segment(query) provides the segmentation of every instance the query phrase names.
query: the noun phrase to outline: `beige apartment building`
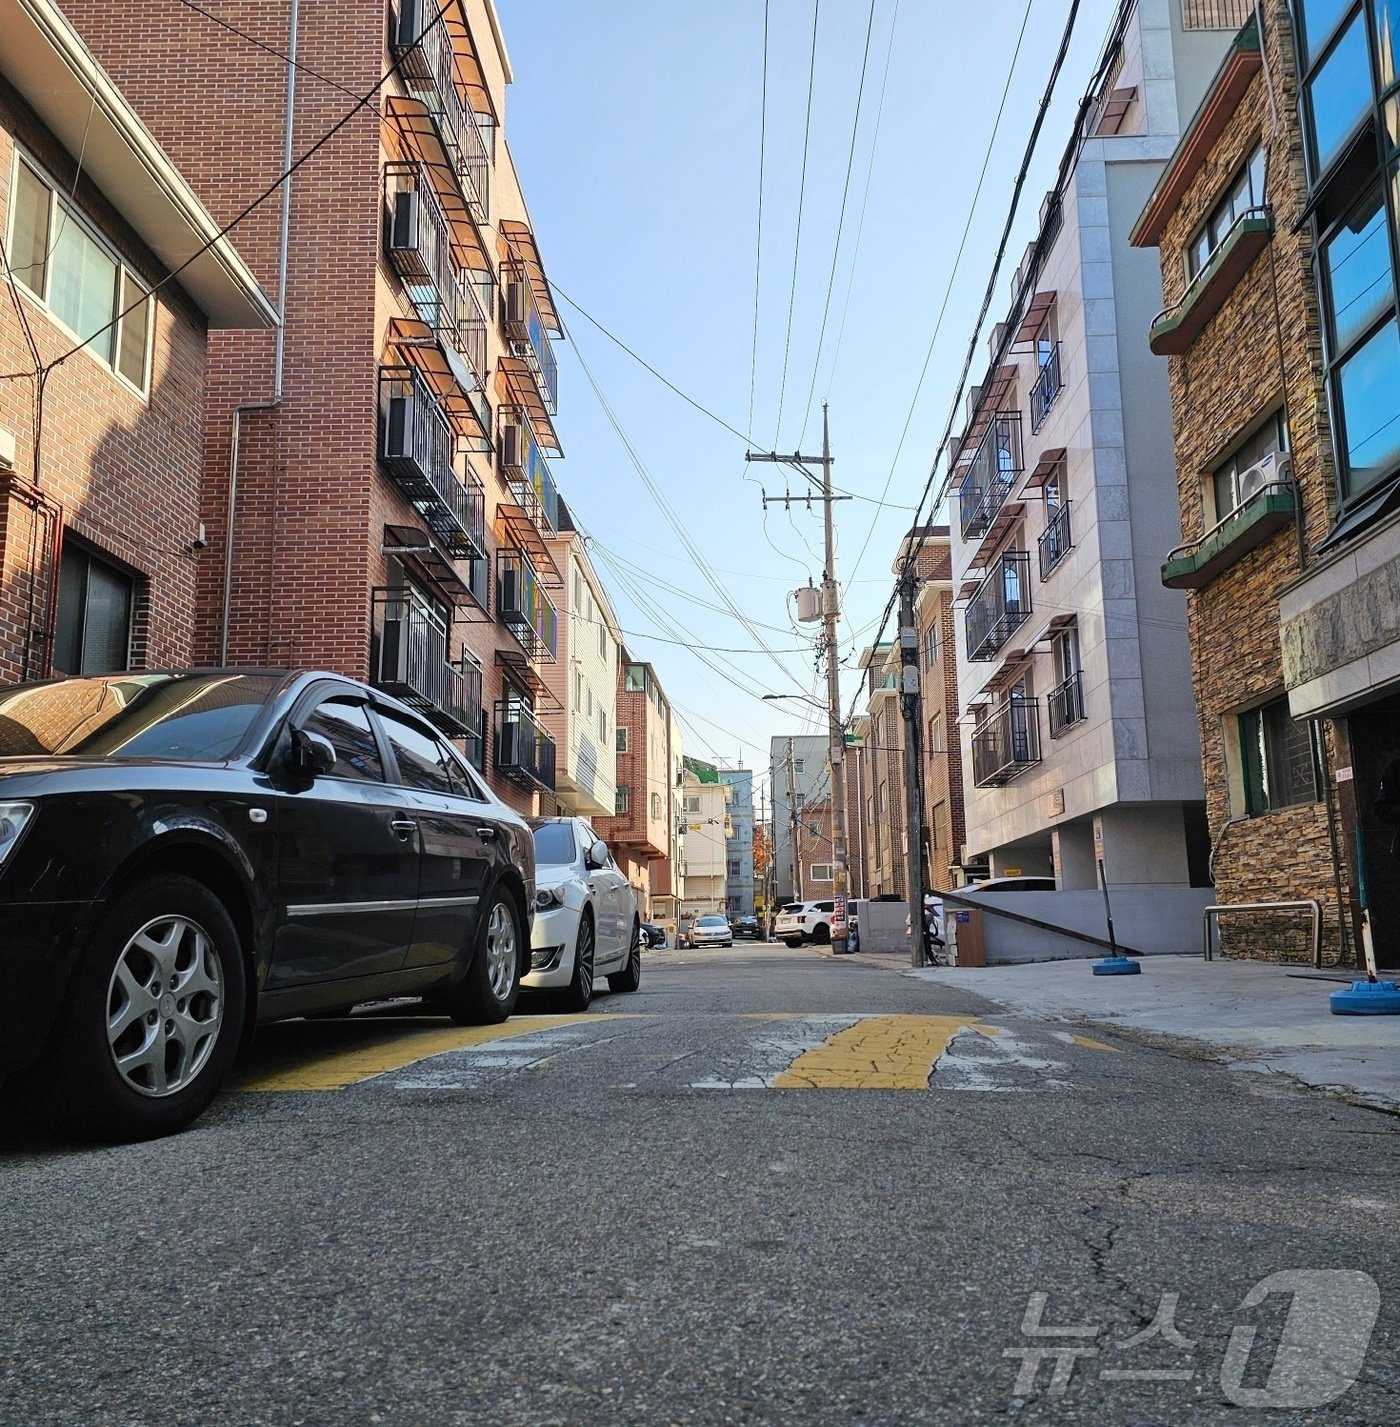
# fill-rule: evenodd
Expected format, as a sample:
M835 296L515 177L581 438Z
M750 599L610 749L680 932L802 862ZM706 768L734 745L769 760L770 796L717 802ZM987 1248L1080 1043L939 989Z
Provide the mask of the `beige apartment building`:
M556 746L543 721L564 579L551 550L558 505L549 459L563 454L556 426L558 316L506 140L506 94L513 73L494 0L389 0L348 6L324 0L228 0L218 17L252 37L245 41L189 9L164 16L158 36L108 0L71 0L66 9L93 50L135 100L161 144L225 224L256 203L235 232L251 270L283 312L283 335L213 334L203 467L203 511L209 555L200 562L193 657L210 663L323 667L370 680L415 704L461 745L502 797L528 813L554 790ZM324 139L314 157L277 188L282 172Z

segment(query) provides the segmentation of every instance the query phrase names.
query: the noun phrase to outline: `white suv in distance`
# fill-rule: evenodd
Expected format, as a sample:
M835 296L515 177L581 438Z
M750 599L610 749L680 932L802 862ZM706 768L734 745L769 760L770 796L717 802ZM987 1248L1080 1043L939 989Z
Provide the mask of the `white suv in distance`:
M552 991L565 1011L582 1012L591 1003L595 975L606 975L612 992L636 992L640 981L640 923L633 889L591 826L580 818L531 819L536 854L536 906L531 941L532 952L531 971L521 980L524 989Z
M809 941L825 945L831 942L835 905L833 899L786 904L775 921L774 936L793 949Z

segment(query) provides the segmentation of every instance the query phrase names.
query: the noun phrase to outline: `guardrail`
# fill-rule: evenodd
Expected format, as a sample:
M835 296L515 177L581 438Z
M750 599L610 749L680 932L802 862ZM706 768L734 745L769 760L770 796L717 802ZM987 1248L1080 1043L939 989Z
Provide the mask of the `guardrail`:
M1265 902L1211 905L1205 908L1203 916L1203 959L1207 961L1213 960L1212 918L1218 927L1219 916L1224 912L1257 911L1310 910L1312 922L1312 947L1314 967L1319 969L1323 966L1321 929L1322 915L1320 902L1315 899L1302 899Z

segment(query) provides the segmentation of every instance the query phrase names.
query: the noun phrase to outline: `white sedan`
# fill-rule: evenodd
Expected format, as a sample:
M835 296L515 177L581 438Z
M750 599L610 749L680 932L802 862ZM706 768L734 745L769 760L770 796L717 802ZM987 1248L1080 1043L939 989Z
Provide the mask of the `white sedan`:
M699 918L692 924L688 936L690 947L710 945L733 947L733 931L726 918L718 915L706 915Z
M536 908L533 926L531 971L522 980L523 989L553 991L565 1011L586 1011L592 999L595 975L606 975L610 991L636 992L640 981L640 922L633 889L591 826L581 818L531 819L536 851Z

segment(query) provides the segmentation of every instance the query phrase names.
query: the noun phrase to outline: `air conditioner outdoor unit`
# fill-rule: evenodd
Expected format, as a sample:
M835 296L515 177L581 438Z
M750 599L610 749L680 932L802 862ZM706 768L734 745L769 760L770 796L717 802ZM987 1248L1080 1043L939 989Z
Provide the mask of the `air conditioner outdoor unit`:
M1277 452L1270 454L1240 474L1239 481L1239 504L1243 504L1265 487L1278 484L1291 476L1291 457L1288 453Z
M523 324L525 320L525 305L524 284L519 281L508 281L503 288L503 298L506 323L516 325Z
M498 597L498 614L504 618L521 618L523 612L520 598L521 575L517 569L507 567L500 570Z
M519 425L509 422L502 427L501 435L500 458L503 465L509 467L524 468L524 446L523 433Z
M419 245L420 195L416 190L405 188L394 192L390 218L389 244L392 251L416 251Z
M500 725L498 761L504 766L519 766L524 762L525 740L525 730L519 722L507 720Z
M395 394L388 397L384 411L383 456L388 459L416 459L412 396Z

